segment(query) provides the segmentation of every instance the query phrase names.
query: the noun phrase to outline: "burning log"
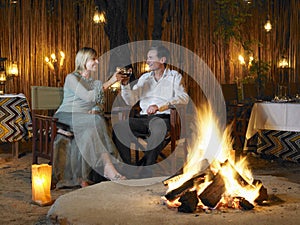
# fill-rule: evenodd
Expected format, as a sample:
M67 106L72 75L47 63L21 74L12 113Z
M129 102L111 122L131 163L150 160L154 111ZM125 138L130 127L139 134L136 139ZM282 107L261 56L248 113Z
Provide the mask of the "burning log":
M255 200L256 203L260 205L262 205L264 201L268 200L268 196L267 189L262 185L259 191L259 195ZM253 183L255 185L256 185L263 183L259 180L254 180Z
M221 200L222 196L226 190L225 187L225 183L221 175L218 173L214 178L212 183L206 187L206 188L199 196L200 199L203 204L209 207L214 208L218 203Z
M237 180L240 185L244 187L245 186L250 185L252 185L248 183L240 174L230 162L231 161L226 160L222 165L222 167L230 166L232 172L233 170L234 174L234 178Z
M243 177L235 166L227 159L224 163L220 164L220 169L215 176L213 173L214 168L206 167L205 169L202 167L201 171L196 174L191 178L186 181L181 182L180 186L168 192L164 197L169 201L174 203L176 199L182 204L178 207L178 211L190 213L195 211L200 201L204 206L212 208L222 208L220 207L238 208L246 210L250 210L254 208L253 202L255 197L255 203L261 204L268 199L267 190L262 186L262 182L258 180L251 181L248 179ZM164 184L169 186L172 182L177 182L184 178L184 173L176 176L171 177L164 181ZM228 192L227 187L233 178L233 184L238 188L232 190L232 192ZM240 192L243 188L256 196L249 196L245 197L244 191ZM207 185L206 181L210 181L211 183ZM199 194L200 189L204 190ZM239 193L243 193L240 197ZM255 194L259 194L258 198Z
M250 210L254 208L254 205L252 204L244 198L238 198L239 200L239 205L245 210Z
M179 202L181 202L181 204L178 208L178 210L179 212L190 213L194 212L196 209L199 201L197 195L197 191L195 190L196 191L187 192L183 195L180 197Z
M195 175L190 179L185 182L179 187L169 192L165 195L165 198L170 201L172 201L183 195L187 191L195 186L195 184L200 185L198 184L204 183L205 179L205 175L210 174L212 174L211 173L210 169L206 169L205 171L200 172L196 175ZM173 177L172 179L174 179Z
M168 178L163 181L163 183L165 186L169 186L167 185L172 182L176 182L177 180L181 179L181 177L183 174L184 172L182 167L177 173ZM197 178L197 174L201 174L209 168L210 164L208 160L207 159L203 159L200 163L199 161L200 169L199 167L199 172L196 173L196 175L194 175L192 179L195 178Z

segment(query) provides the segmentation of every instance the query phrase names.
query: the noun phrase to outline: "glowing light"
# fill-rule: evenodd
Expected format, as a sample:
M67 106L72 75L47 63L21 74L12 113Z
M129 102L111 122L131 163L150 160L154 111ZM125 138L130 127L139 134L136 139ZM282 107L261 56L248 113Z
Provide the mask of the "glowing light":
M94 14L93 19L94 23L98 24L100 23L104 23L106 22L105 15L103 12L99 12L98 9L96 9Z
M57 61L56 58L55 54L53 52L50 56L53 62L56 62Z
M60 67L62 67L64 63L64 61L65 55L63 51L60 51L60 57L61 55L60 62Z
M18 76L18 67L16 62L14 62L10 65L9 69L8 74L14 76Z
M187 159L182 174L171 179L166 184L168 187L167 193L181 186L185 182L201 171L204 171L199 168L200 161L208 158L210 171L215 175L220 174L224 182L226 191L223 194L217 206L226 205L232 208L239 208L239 198L245 199L253 204L259 195L259 193L262 183L257 184L253 184L254 179L251 172L247 166L246 158L242 158L237 163L230 153L233 148L233 140L231 136L231 126L227 127L224 132L221 132L216 118L209 107L197 111L197 117L195 126L197 135L194 136L198 138L188 150ZM198 196L205 190L212 181L206 173L203 182L197 184L194 182L194 187L189 190L196 189ZM174 201L165 203L170 207L178 207L178 198ZM211 150L217 148L221 149L214 155L210 155ZM205 207L200 200L198 206L199 207Z
M146 72L150 70L149 65L146 63L144 63L143 68L144 72Z
M239 54L238 59L241 65L245 65L245 60L243 56L241 54L240 56Z
M278 65L280 68L284 68L289 67L289 64L286 58L284 57L282 57L278 64Z
M48 57L45 57L45 61L46 63L50 69L50 70L54 71L54 69L55 71L54 66Z
M270 20L267 20L267 21L264 26L264 28L268 33L272 28L272 26Z
M32 167L32 200L40 205L44 205L48 204L52 202L51 198L50 187L51 189L51 184L52 168L50 165L46 164L36 165L38 164L33 164Z

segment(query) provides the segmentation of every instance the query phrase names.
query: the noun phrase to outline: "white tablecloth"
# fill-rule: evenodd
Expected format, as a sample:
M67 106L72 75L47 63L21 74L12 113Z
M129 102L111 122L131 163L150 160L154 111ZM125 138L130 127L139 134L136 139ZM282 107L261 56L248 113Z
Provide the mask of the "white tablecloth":
M252 110L246 134L246 141L250 139L259 129L273 130L290 131L300 132L300 104L294 103L278 103L264 102L262 103L255 103Z
M26 98L26 96L22 93L18 93L20 94L4 94L0 95L0 98L10 98L15 97Z

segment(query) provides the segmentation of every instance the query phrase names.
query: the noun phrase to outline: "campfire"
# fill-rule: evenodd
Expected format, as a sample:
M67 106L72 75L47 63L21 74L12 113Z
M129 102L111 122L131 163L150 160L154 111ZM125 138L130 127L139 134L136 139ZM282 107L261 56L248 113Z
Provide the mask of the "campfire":
M193 145L188 150L187 160L182 173L174 176L164 181L164 184L168 189L163 199L167 206L173 208L178 208L178 211L190 213L202 210L220 209L226 208L250 210L254 208L256 204L261 204L268 199L267 189L263 185L261 181L254 179L251 172L247 166L247 162L245 157L238 160L235 159L232 148L233 141L230 132L231 128L229 125L223 133L218 126L217 121L209 107L204 110L198 111L197 116L196 132Z

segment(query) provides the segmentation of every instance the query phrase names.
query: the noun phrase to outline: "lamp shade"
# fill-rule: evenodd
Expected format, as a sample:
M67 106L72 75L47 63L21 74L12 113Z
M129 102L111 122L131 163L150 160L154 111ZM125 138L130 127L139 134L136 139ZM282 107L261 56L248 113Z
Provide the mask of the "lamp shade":
M14 76L18 76L18 67L16 62L15 62L11 63L11 64L9 68L8 74Z
M43 164L37 165L39 164L33 164L32 167L32 200L36 203L41 206L43 206L52 204L51 195L50 189L51 189L52 166L51 166L47 164Z
M0 69L0 83L5 83L6 81L6 75L4 70L1 71Z

